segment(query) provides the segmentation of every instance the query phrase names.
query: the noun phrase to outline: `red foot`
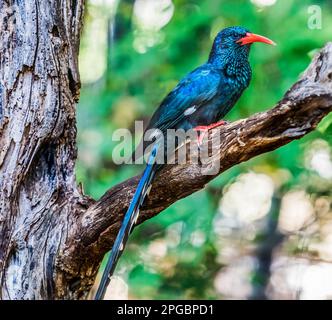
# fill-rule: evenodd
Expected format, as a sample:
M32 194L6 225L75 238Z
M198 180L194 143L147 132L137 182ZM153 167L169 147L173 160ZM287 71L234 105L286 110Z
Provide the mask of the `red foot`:
M199 147L202 143L205 136L208 131L219 126L227 124L227 122L223 120L222 120L215 123L211 124L207 126L198 126L194 128L194 130L200 133L198 138L197 141Z

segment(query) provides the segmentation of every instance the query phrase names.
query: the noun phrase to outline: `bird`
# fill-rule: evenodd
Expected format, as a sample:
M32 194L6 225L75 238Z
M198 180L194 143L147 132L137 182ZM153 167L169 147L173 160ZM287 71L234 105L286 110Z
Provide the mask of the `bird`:
M169 129L195 130L199 133L198 144L200 145L205 134L212 129L225 124L224 117L233 107L251 81L252 72L248 58L251 46L254 42L261 42L266 44L275 45L273 41L266 37L252 33L247 29L238 25L221 30L215 37L207 62L198 67L182 78L176 86L162 101L152 116L146 130L157 129L164 134ZM156 173L160 169L160 165L156 165L156 159L160 146L157 138L153 143L143 141L143 151L152 143L152 148L147 163L132 200L126 213L114 244L95 297L96 300L102 299L123 249L131 231L138 217L139 211L148 193Z

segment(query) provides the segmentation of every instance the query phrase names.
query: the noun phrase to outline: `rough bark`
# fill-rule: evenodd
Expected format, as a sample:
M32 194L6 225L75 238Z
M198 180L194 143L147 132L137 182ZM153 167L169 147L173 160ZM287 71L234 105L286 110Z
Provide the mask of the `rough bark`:
M86 209L88 202L77 189L74 173L74 164L76 156L76 143L75 105L79 95L80 84L77 63L80 31L83 12L83 1L58 1L31 0L27 1L0 1L1 18L0 23L0 70L1 74L0 93L0 265L0 295L2 299L44 299L65 296L59 276L55 270L58 253L63 249L71 229L76 225L75 218Z
M103 254L110 249L139 178L135 177L111 189L97 202L82 194L76 184L74 170L76 155L76 135L75 110L80 84L77 63L79 40L83 11L83 0L71 1L27 0L18 2L0 1L0 71L1 75L0 92L0 298L5 299L85 299L92 284ZM213 133L209 138L220 137L220 144L215 146L217 153L208 163L194 164L189 161L185 164L165 167L155 179L152 190L140 215L140 222L152 217L176 201L202 188L217 175L229 168L262 153L270 151L301 137L315 128L317 124L332 109L332 44L328 44L317 56L302 77L273 109L230 124ZM220 163L220 168L215 175L206 175L203 171L213 163Z

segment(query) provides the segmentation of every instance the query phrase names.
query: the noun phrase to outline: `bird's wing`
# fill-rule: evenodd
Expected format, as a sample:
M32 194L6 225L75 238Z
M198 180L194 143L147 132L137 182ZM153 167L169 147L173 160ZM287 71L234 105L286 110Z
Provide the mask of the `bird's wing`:
M220 74L207 66L203 66L196 69L181 80L177 86L168 94L152 117L147 129L153 128L157 128L163 131L169 128L172 128L187 115L190 114L213 99L217 94L221 79Z
M221 85L222 78L220 74L208 65L203 65L190 73L180 81L178 85L167 95L153 115L145 132L150 129L158 129L165 133L167 129L175 128L178 123L187 116L188 116L194 112L199 108L203 107L216 96ZM142 138L139 144L132 155L132 159L140 159L149 145L153 144L153 139L146 140ZM152 137L154 137L156 133L152 132Z

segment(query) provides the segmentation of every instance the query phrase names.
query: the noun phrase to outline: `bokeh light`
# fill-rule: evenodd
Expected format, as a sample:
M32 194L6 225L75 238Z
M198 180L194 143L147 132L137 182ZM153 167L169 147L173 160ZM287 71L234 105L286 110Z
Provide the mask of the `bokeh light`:
M332 117L328 116L316 131L281 148L231 168L207 185L205 189L177 202L156 217L135 228L107 292L108 299L332 299L332 209L332 159L331 154L332 132ZM331 39L332 9L327 3L320 1L324 18L323 28L319 30L308 29L308 6L313 5L311 0L278 1L274 0L235 1L231 0L172 0L88 0L80 53L80 67L83 86L78 109L78 155L77 178L83 185L85 192L95 198L99 198L112 186L140 173L142 168L137 166L116 166L111 155L116 143L111 139L113 131L119 128L133 129L135 120L147 120L161 101L183 76L207 60L213 38L223 27L242 24L253 32L267 36L278 43L277 47L269 48L259 45L252 47L250 58L253 74L251 84L233 110L227 116L227 120L236 120L267 109L275 105L307 66L315 52Z

